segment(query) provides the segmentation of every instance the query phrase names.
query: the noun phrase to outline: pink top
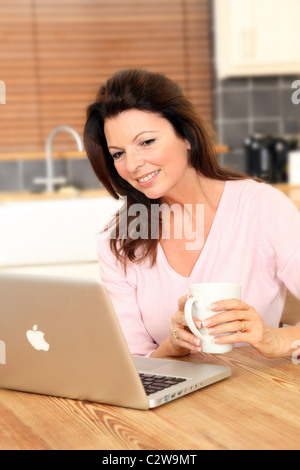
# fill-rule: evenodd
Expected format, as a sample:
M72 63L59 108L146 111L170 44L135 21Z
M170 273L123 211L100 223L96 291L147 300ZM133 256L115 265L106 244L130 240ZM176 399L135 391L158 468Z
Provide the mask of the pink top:
M141 355L150 355L168 336L172 316L177 310L178 298L188 293L188 285L197 282L236 282L242 285L242 300L255 308L270 327L278 327L285 301L286 287L298 298L300 298L300 215L293 203L281 192L266 184L248 180L227 181L216 215L207 240L190 276L186 278L176 272L170 267L160 244L158 246L157 261L153 268L149 268L146 262L138 264L129 263L126 275L110 250L107 232L99 236L98 249L101 275L110 295L111 299L132 354Z

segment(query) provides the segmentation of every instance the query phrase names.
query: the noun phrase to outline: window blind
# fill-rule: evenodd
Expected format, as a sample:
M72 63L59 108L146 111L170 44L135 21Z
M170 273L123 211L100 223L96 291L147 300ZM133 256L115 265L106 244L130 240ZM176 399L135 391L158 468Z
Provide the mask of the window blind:
M61 125L71 125L82 135L88 104L92 102L101 83L117 70L123 68L143 68L153 71L160 71L179 82L187 94L194 103L204 119L211 123L212 117L212 99L209 0L16 0L1 0L0 29L0 79L6 83L6 104L0 105L0 153L37 152L44 149L47 136L54 127ZM74 141L66 134L62 134L55 139L55 150L69 150L74 148Z

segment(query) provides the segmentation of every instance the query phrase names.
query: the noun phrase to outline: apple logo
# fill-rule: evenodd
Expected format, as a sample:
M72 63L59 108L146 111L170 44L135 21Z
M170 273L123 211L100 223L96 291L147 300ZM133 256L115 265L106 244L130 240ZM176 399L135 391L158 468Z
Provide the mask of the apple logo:
M45 340L44 338L44 334L42 331L38 331L37 326L38 325L34 325L32 330L28 330L26 333L26 336L30 344L37 350L39 350L48 351L50 346Z

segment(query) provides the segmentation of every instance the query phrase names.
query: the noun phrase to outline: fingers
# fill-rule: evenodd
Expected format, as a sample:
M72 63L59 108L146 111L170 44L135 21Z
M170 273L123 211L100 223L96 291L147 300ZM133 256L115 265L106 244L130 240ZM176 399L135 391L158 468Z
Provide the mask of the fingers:
M182 312L184 312L184 309L186 301L192 296L188 294L183 296L178 299L178 310Z
M187 327L187 324L184 313L185 304L188 299L192 297L192 296L188 294L179 298L178 303L178 310L174 316L173 317L173 323L177 323L183 327ZM196 328L200 329L203 326L201 320L195 318L194 321Z
M178 303L178 310L175 314L172 319L172 323L170 329L170 336L172 344L177 348L182 348L187 349L190 351L201 351L201 340L192 333L190 331L185 320L184 309L186 301L192 296L186 295L179 298ZM195 324L198 329L202 327L202 324L200 320L195 320Z
M214 303L209 306L212 311L221 312L211 316L203 321L203 326L210 328L222 323L229 322L239 321L239 326L238 330L242 328L241 320L246 320L248 319L251 307L243 302L237 299L230 299L226 300L220 301Z
M257 337L260 331L262 331L264 327L264 323L258 313L254 308L238 299L229 299L216 302L209 307L213 311L221 311L203 321L203 326L205 327L208 334L214 336L213 341L218 344L235 343L248 343L253 345L258 342Z
M212 340L216 343L220 344L237 343L248 343L258 350L259 352L267 357L271 357L277 345L275 331L266 324L255 308L237 299L228 299L216 302L210 305L212 316L202 321L194 319L195 324L198 329L204 327L207 333L213 337ZM182 296L178 302L178 310L172 320L172 324L170 330L170 335L173 351L179 353L184 350L187 353L191 351L201 351L201 340L191 333L187 326L184 314L184 307L186 302L190 296Z
M170 329L170 332L173 344L177 347L188 349L188 350L193 351L200 352L201 350L201 340L193 335L191 332L182 327L177 327L174 331L173 328L173 324Z
M241 332L243 328L242 322L241 321L237 321L235 322L225 323L215 327L211 327L206 330L209 335L215 335L228 333L237 332Z

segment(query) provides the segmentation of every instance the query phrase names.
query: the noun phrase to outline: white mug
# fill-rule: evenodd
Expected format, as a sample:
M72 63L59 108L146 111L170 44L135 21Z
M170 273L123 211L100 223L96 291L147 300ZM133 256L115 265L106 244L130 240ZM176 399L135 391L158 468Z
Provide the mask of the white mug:
M196 283L189 286L189 291L192 297L187 300L185 306L185 318L188 326L194 335L201 339L201 344L202 352L207 353L220 354L232 351L233 343L223 344L214 343L214 336L207 333L206 328L197 329L193 321L193 317L201 320L202 321L220 312L210 310L209 305L217 301L235 298L240 299L241 293L241 286L236 283Z

